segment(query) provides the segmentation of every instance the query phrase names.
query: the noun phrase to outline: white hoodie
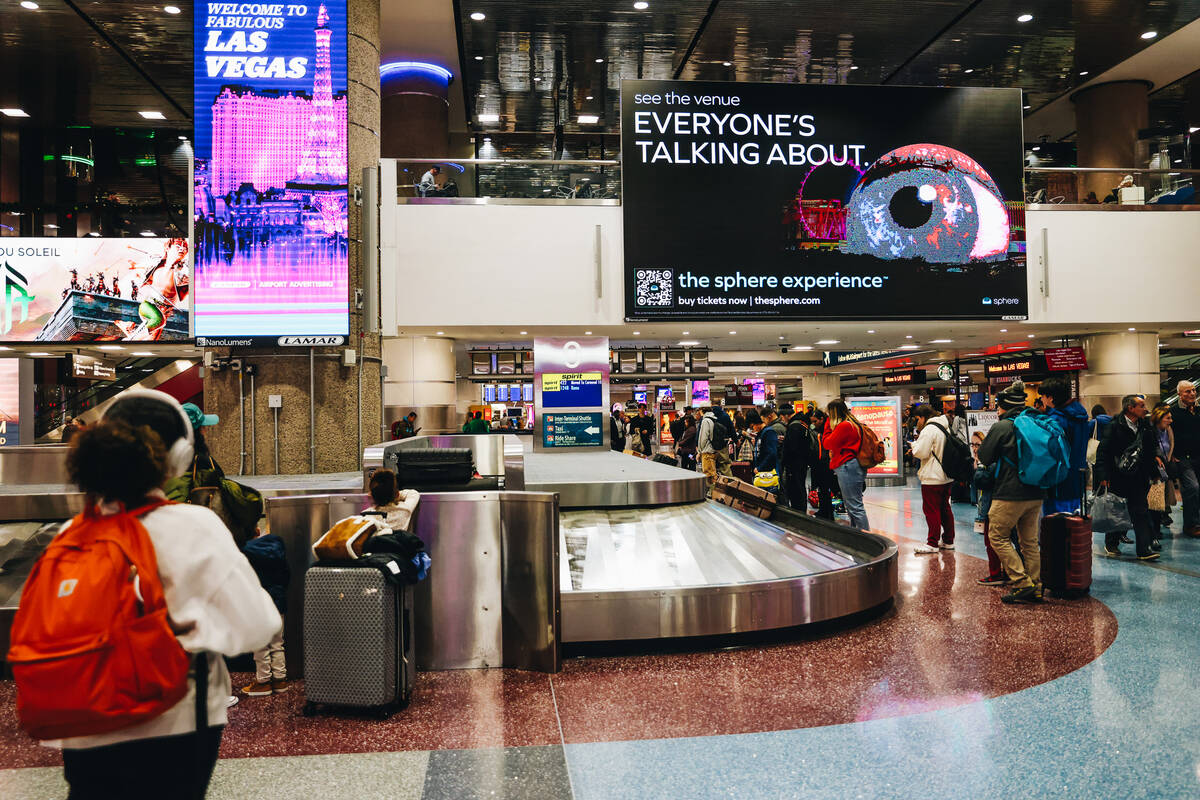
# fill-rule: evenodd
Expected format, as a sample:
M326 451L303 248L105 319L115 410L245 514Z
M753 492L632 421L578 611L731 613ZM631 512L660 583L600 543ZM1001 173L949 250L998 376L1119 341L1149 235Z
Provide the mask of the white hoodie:
M231 681L222 655L233 656L263 648L282 627L282 620L271 599L219 517L206 507L184 504L171 504L152 511L141 518L153 544L170 621L181 645L188 653L208 652L208 725L221 727L227 723L227 700L231 693ZM163 714L137 725L108 733L43 742L48 746L70 748L90 748L134 740L183 734L195 731L195 681L190 677L187 695ZM102 504L101 513L114 513L116 506Z
M933 424L939 424L948 431L952 430L951 424L945 414L931 418L926 422L913 446L913 455L922 462L918 472L918 477L922 485L943 485L954 482L945 473L939 461L944 455L945 434Z

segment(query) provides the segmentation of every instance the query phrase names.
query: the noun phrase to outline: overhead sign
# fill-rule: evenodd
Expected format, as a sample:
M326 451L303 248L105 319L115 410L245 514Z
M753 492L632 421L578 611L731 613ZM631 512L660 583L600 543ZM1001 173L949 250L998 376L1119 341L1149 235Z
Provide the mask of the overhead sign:
M885 459L882 463L868 470L868 475L897 476L901 474L900 454L902 453L901 424L901 401L899 396L884 396L882 397L854 397L846 399L846 403L854 417L862 424L872 429L884 447Z
M603 444L602 433L606 427L603 412L583 412L581 413L547 413L542 415L541 424L543 432L541 440L543 448L562 448L599 447Z
M195 334L199 337L258 337L273 343L280 336L345 336L349 330L348 280L347 0L302 0L291 3L199 3L194 6L194 174L196 265Z
M79 354L75 354L72 359L73 377L80 379L93 380L115 380L117 370L115 364L100 359Z
M1047 370L1052 372L1061 371L1075 371L1089 368L1083 347L1048 348L1044 352Z
M914 369L905 371L888 374L883 375L883 385L905 385L922 384L926 382L927 376L926 370L922 369Z
M1043 377L1047 374L1046 360L1043 356L1032 355L1027 357L1008 359L985 364L985 373L988 378L995 378L1010 377L1026 379L1037 379Z
M833 319L1023 319L1028 314L1024 230L1014 224L1010 206L1023 203L1022 99L1017 89L824 85L800 82L756 84L624 79L621 84L622 195L627 318L632 320Z
M542 398L542 407L549 408L591 407L603 405L603 377L601 371L581 373L544 373L541 378Z
M160 238L6 238L0 239L0 340L24 342L175 341L189 339L190 288L191 282L187 240Z
M849 364L888 359L900 355L902 351L896 350L883 350L879 351L824 351L823 356L823 365L828 368Z

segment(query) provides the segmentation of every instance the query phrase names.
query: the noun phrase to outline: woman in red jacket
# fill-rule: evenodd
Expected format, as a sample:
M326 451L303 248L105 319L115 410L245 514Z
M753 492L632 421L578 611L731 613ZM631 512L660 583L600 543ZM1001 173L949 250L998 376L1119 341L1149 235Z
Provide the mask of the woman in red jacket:
M852 416L843 400L837 399L827 405L828 418L825 425L822 445L829 452L830 466L837 478L845 507L849 515L851 525L862 530L869 530L869 525L863 502L863 493L865 489L866 471L859 463L857 456L861 443L861 424Z

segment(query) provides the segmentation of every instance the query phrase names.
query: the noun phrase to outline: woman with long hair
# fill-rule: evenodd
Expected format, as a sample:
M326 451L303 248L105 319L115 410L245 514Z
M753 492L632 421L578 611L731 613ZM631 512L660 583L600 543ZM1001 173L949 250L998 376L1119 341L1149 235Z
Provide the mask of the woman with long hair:
M1155 454L1159 480L1154 483L1162 483L1163 501L1163 510L1151 510L1151 517L1155 531L1151 546L1154 551L1161 551L1161 540L1163 529L1169 529L1171 509L1176 499L1176 477L1178 473L1178 459L1174 457L1175 441L1172 426L1173 422L1172 409L1170 405L1160 402L1152 411L1150 419L1157 446ZM1157 491L1157 487L1152 486L1151 492Z
M858 461L858 452L862 442L861 424L853 417L844 401L840 398L832 401L826 406L827 418L821 444L829 452L830 466L837 480L851 525L862 530L869 530L869 524L863 502L866 480L866 471Z

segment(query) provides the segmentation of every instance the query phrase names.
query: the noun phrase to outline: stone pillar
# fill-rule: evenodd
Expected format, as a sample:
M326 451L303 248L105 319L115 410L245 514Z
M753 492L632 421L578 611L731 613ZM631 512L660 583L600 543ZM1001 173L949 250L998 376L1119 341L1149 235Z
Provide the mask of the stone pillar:
M388 68L383 76L381 108L382 116L382 153L384 158L403 158L442 157L449 154L448 95L449 78L424 65Z
M204 431L213 453L229 475L237 473L241 462L247 475L275 473L274 411L269 407L269 395L281 395L278 430L279 473L297 474L359 471L363 447L380 441L382 425L381 340L379 333L366 333L362 313L350 299L350 335L344 348L315 348L311 375L308 349L296 348L212 349L219 356L233 355L258 368L251 397L251 379L233 371L207 372L204 379L204 410L220 415L220 424ZM378 166L380 155L379 59L380 55L380 0L348 0L348 106L349 182L352 200L349 206L349 283L351 296L364 286L361 246L364 208L353 203L354 189L362 184L363 168ZM342 367L343 350L356 350L355 365ZM315 414L315 428L310 425L310 396ZM239 442L245 441L244 458L239 452Z
M839 374L819 373L802 375L802 394L804 400L813 400L822 411L829 402L842 396L841 387L841 378Z
M1099 84L1076 93L1070 97L1075 106L1078 147L1078 167L1112 167L1122 170L1141 165L1136 162L1137 133L1148 126L1148 81L1126 80ZM1082 202L1092 190L1100 201L1122 180L1124 172L1092 173L1081 175L1079 197ZM1135 179L1139 186L1145 184Z
M1151 407L1160 400L1161 392L1157 333L1139 332L1097 334L1083 337L1083 345L1089 367L1079 376L1081 401L1089 411L1094 404L1101 403L1111 415L1120 412L1122 397L1129 394L1143 394Z
M414 410L418 415L417 424L423 434L453 433L459 431L463 422L457 410L455 341L444 337L411 336L385 339L383 343L383 362L387 369L384 397L385 422L388 426Z

